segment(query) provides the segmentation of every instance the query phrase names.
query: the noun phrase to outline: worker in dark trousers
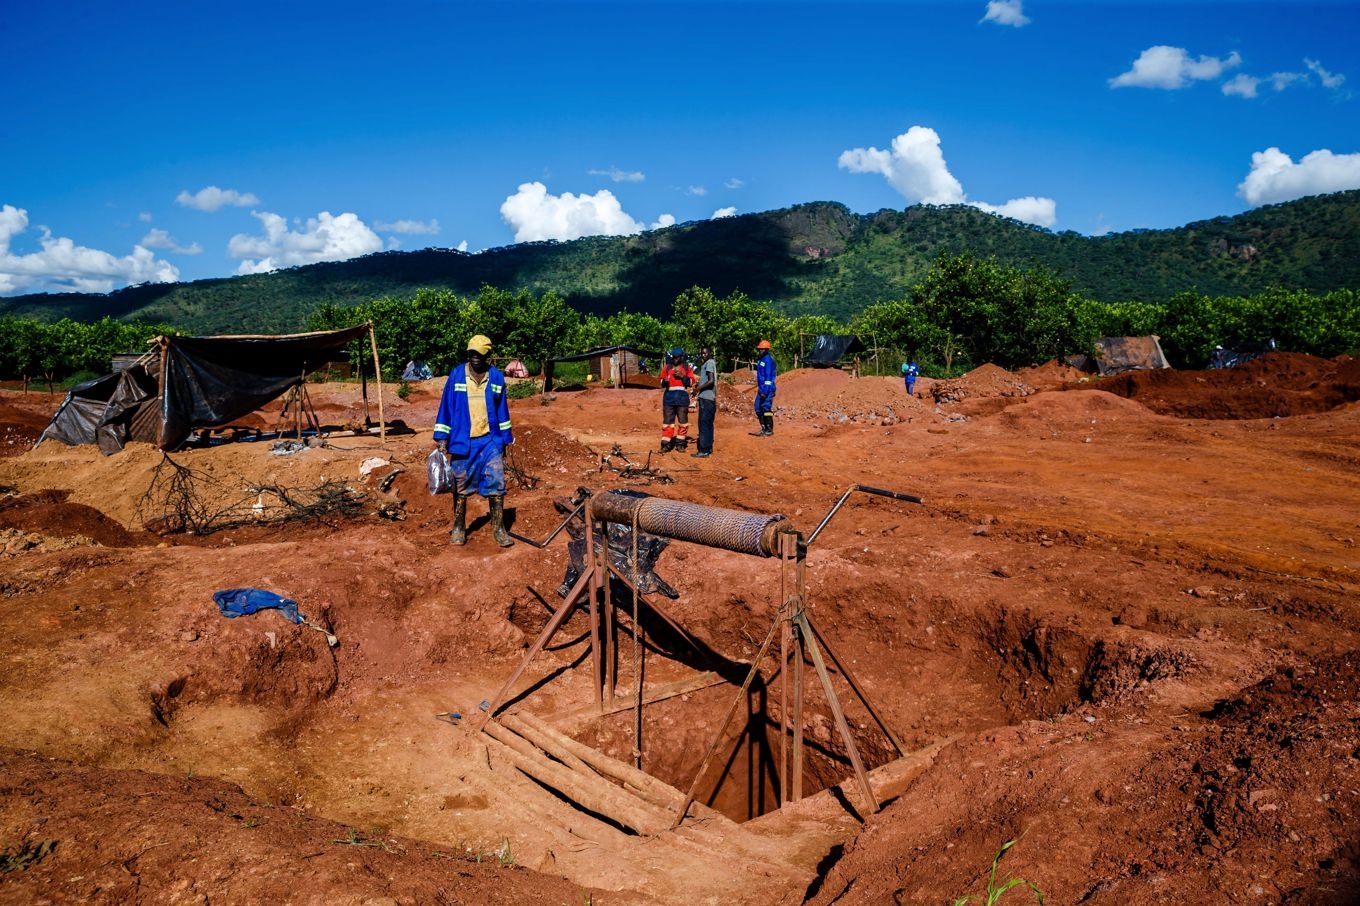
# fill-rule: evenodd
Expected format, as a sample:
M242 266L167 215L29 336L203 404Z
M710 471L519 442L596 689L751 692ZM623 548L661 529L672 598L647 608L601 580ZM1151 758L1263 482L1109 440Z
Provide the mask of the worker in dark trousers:
M698 375L698 384L695 390L698 408L698 451L692 455L696 458L707 458L713 453L714 426L717 398L717 376L716 363L708 346L703 346L700 351L700 369Z
M771 343L763 338L756 347L762 354L756 365L756 394L754 408L761 426L759 431L754 433L758 436L770 436L774 433L773 428L774 401L776 392L776 382L777 368L771 352Z
M469 340L466 353L467 361L452 370L444 389L433 432L437 449L451 457L450 470L453 480L454 523L450 536L451 545L466 544L466 517L467 497L474 493L487 498L494 539L501 547L511 546L513 541L505 527L503 506L505 491L503 449L514 442L503 374L489 363L492 342L485 335L476 335Z
M662 401L663 419L662 436L660 451L666 453L672 450L685 451L688 443L688 412L690 401L690 388L695 384L695 375L688 363L683 348L677 347L672 349L661 372L659 383L663 393Z

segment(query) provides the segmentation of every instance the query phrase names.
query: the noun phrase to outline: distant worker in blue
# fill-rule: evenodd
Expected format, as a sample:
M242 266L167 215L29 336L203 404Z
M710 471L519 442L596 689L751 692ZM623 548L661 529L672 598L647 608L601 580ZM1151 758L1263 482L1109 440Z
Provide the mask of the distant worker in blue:
M514 544L504 525L504 504L505 487L503 449L514 442L503 373L490 365L491 340L483 335L475 335L468 342L465 362L454 367L445 385L432 436L439 451L451 457L451 470L454 518L450 544L466 544L466 518L467 498L474 492L488 499L494 541L504 548Z
M755 432L756 436L771 436L774 432L773 420L777 370L774 359L770 352L771 343L763 338L757 345L757 350L762 353L756 365L756 394L754 408L761 425L760 431Z
M662 402L663 422L660 452L666 453L672 450L685 451L688 444L688 413L690 402L690 388L694 386L696 378L683 349L677 347L672 349L660 373L659 384L663 392Z
M910 396L914 396L914 388L919 372L918 364L913 360L902 365L901 370L904 381L907 394Z

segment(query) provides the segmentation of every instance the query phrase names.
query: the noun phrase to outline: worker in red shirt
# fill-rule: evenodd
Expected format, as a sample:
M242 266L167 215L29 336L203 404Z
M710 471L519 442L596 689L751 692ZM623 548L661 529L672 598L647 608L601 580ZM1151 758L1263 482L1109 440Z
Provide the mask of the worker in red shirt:
M685 451L688 441L688 412L690 401L689 388L695 384L695 375L681 347L672 349L661 371L660 384L663 393L662 400L663 422L660 452L666 453L672 450Z

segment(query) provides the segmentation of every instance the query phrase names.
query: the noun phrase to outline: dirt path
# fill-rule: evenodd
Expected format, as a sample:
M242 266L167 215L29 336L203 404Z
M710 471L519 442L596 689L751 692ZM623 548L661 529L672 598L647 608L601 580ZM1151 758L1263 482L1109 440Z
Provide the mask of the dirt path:
M561 522L555 498L622 487L705 506L787 516L806 538L853 484L920 495L920 505L853 491L806 553L807 610L831 649L911 757L902 760L849 693L848 721L888 802L874 813L851 784L747 821L775 804L772 731L748 721L744 745L727 747L699 802L717 810L677 832L638 836L543 790L475 722L550 618L568 561L565 534L546 547L496 548L475 500L468 547L447 546L448 499L425 492L424 462L441 380L429 383L387 413L422 430L388 439L347 437L290 453L256 441L176 454L199 505L243 524L198 536L147 532L168 510L164 456L136 444L116 456L50 444L25 452L57 402L46 395L0 391L0 487L0 643L2 904L41 902L779 903L940 903L983 890L993 855L1015 838L998 874L1033 881L1052 903L1350 903L1356 886L1360 743L1357 702L1360 372L1355 363L1276 354L1229 372L1151 374L1094 382L1052 365L1015 374L988 366L952 383L922 380L909 400L898 380L808 370L781 376L775 437L751 437L750 385L723 385L714 457L660 456L655 391L595 389L516 401L513 465L532 487L513 487L508 500L515 533L542 540ZM645 709L643 769L686 791L780 605L778 561L673 541L656 569L681 595L656 601L696 644L648 622L647 689L714 674L715 679ZM586 617L578 612L530 667L513 704L624 763L633 761L632 712L591 718ZM809 684L810 792L852 776L831 712ZM236 586L269 589L296 601L312 627L270 612L224 620L211 595ZM363 418L356 388L324 384L311 392L324 424ZM279 526L275 519L319 488L345 488L340 508ZM624 634L619 681L631 684L632 649ZM625 480L627 464L653 471Z

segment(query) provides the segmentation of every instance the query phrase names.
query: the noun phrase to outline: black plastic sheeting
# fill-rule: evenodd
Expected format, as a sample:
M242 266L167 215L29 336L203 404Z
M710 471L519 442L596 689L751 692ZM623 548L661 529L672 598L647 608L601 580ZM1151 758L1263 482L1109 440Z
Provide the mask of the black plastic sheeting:
M581 361L609 356L618 351L630 352L641 359L652 359L658 363L658 371L663 357L662 352L645 350L629 345L619 345L592 350L579 354L554 358L546 361L543 367L545 393L552 389L555 363Z
M803 354L799 364L806 367L829 367L837 365L844 356L866 351L866 348L857 336L821 334L815 337L812 347Z
M1138 337L1102 337L1095 342L1095 356L1077 355L1066 357L1063 362L1085 371L1103 376L1122 374L1133 371L1164 369L1171 367L1164 354L1156 334Z
M128 440L143 440L167 451L177 449L196 429L222 426L254 411L303 381L306 374L329 362L348 358L341 353L348 344L371 330L365 325L344 330L282 336L242 337L167 337L159 347L165 362L155 353L150 361L73 387L37 442L51 439L70 444L97 443L105 454L119 451Z

